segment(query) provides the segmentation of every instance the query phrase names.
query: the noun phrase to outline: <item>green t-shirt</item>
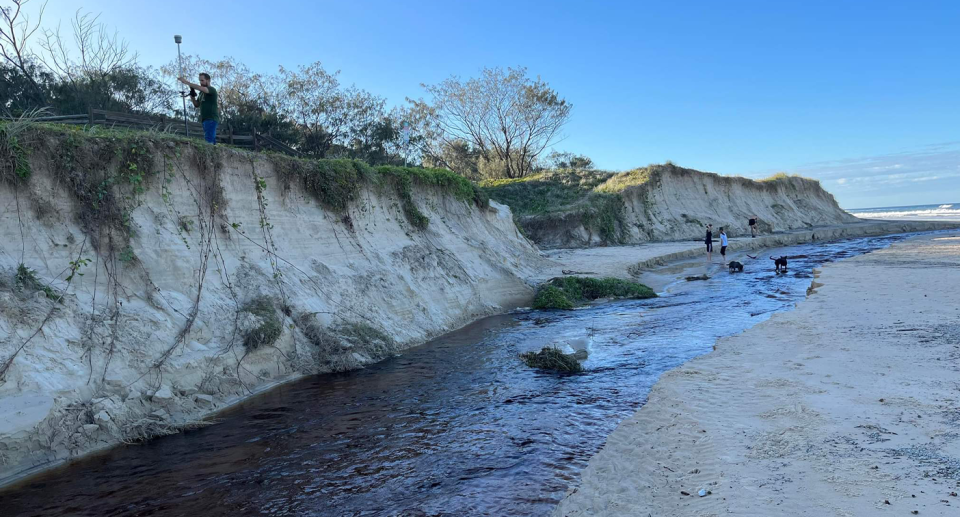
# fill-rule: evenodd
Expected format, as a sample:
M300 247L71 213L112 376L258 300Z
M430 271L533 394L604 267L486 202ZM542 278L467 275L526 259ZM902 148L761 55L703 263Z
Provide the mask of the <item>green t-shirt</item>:
M200 104L200 121L210 120L219 121L218 108L217 106L218 96L216 89L211 86L206 87L210 93L199 92L198 100Z

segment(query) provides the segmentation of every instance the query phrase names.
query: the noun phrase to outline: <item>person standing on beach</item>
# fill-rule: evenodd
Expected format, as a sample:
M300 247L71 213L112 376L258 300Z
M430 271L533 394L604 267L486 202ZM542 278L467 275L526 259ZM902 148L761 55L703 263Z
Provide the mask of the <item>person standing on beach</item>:
M727 265L726 256L726 251L728 243L727 236L725 232L723 227L720 227L720 238L721 248L720 252L722 257L723 265L725 266Z
M748 221L751 233L751 237L754 238L758 235L758 227L757 225L758 221L758 217L754 214Z
M712 251L713 247L712 244L712 224L708 224L706 230L705 242L707 251L707 261L712 263Z
M195 107L200 108L200 121L203 127L205 141L212 144L216 145L216 129L219 121L218 106L218 94L216 89L211 86L211 76L207 73L199 73L199 84L189 82L186 78L181 77L177 80L190 87L190 94L191 100ZM200 92L198 97L197 91Z

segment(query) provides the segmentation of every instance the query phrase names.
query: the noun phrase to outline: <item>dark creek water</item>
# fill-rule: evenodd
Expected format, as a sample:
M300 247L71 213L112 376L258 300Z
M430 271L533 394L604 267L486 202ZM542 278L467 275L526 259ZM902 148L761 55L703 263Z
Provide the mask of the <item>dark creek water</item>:
M658 299L608 303L568 312L525 312L489 318L362 371L315 377L281 387L220 416L218 425L133 446L121 447L0 492L0 515L307 515L311 516L452 515L546 515L578 479L580 472L619 422L638 408L661 373L710 350L718 338L737 333L804 299L814 266L887 246L903 235L761 251L762 260L748 261L744 274L730 274L716 266L709 281L679 283ZM590 342L584 375L561 376L533 371L519 362L517 353L557 342L586 339ZM788 274L774 274L771 254L795 255Z

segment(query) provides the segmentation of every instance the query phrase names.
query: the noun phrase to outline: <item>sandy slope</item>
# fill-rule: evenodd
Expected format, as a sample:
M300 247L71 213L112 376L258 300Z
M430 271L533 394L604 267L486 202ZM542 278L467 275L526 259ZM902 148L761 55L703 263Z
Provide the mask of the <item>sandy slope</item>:
M703 235L703 227L710 222L718 230L723 225L731 236L750 235L748 220L753 216L759 217L759 228L764 234L857 222L856 218L840 208L831 194L822 188L818 181L797 177L785 177L772 181L754 181L740 177L725 176L668 165L652 167L649 179L620 191L609 183L630 182L629 178L642 171L614 175L603 185L597 187L601 192L608 186L621 197L622 210L615 222L584 211L579 207L518 218L526 233L542 248L560 248L598 246L615 242L633 244L654 241L698 239Z
M819 286L796 310L778 315L744 333L719 341L717 350L664 375L652 391L645 406L621 424L582 474L582 484L555 509L558 516L611 515L820 515L839 516L908 515L960 515L960 373L960 235L917 238L877 252L827 266L815 281ZM696 495L701 487L712 492L703 498Z

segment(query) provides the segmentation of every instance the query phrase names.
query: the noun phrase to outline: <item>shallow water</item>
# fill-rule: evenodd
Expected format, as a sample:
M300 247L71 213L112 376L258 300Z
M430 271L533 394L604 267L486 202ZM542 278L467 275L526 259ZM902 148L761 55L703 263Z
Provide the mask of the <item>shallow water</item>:
M620 421L638 408L661 373L710 350L718 338L738 333L803 299L815 266L884 247L905 236L891 236L761 251L762 256L791 255L789 274L775 274L770 259L747 260L744 274L730 274L716 265L709 281L676 283L658 299L607 303L567 312L522 312L489 318L361 371L307 378L261 395L220 416L218 425L133 446L121 447L0 492L0 515L299 515L322 516L439 515L546 515L578 479L579 473ZM519 352L573 340L590 342L585 374L562 376L530 370L516 358Z

